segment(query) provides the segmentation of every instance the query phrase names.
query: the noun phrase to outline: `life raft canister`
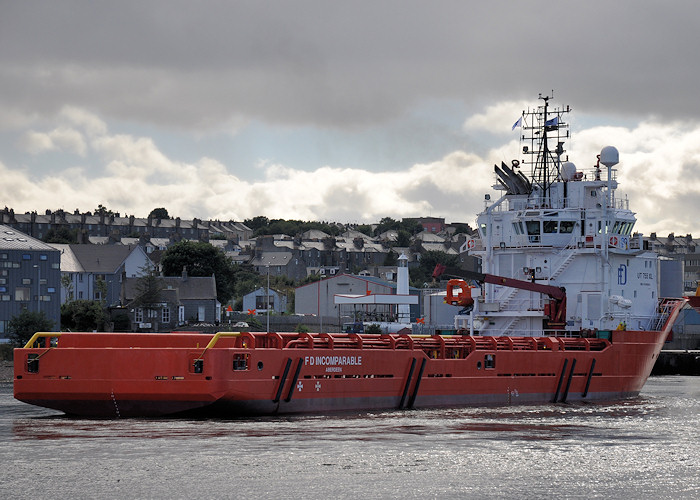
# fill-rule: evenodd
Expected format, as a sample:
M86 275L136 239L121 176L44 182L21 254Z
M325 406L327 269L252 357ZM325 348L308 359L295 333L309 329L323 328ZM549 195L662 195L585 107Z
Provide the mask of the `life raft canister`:
M472 305L474 301L471 295L471 286L465 281L461 279L452 279L448 281L446 297L444 302L451 305L465 307Z

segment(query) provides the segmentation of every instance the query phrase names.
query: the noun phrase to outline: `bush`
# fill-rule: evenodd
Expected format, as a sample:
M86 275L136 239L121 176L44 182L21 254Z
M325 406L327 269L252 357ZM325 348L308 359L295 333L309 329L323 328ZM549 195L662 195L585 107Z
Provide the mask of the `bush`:
M36 332L50 332L53 328L53 322L45 316L44 312L36 312L25 310L18 315L14 317L9 321L8 328L8 332L11 344L17 347L23 347Z
M381 334L382 332L381 328L379 324L372 324L365 328L365 333L372 334Z

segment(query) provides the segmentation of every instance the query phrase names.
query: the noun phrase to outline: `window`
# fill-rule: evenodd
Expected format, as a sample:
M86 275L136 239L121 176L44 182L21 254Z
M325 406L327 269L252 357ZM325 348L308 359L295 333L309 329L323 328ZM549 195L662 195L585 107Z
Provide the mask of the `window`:
M40 260L45 261L47 260L47 255L45 254L41 254L40 256Z
M83 299L83 291L78 291L78 297L79 299Z
M267 309L268 302L267 301L265 296L257 296L256 299L256 309ZM269 298L269 302L270 308L273 308L274 304L274 297L273 295L269 295L268 300Z
M561 221L560 224L560 233L564 233L568 234L572 233L574 229L575 223L574 221Z
M31 260L31 254L23 254L22 256L22 260Z
M26 285L30 285L32 282L33 281L29 278L23 278L22 280L22 284Z
M545 220L543 223L543 229L544 233L557 233L558 221L552 220Z
M7 253L4 253L0 254L0 259L6 260L7 258L8 260L8 255Z
M83 274L78 274L78 280L81 284L83 281Z
M27 301L31 300L30 289L29 287L17 287L15 290L15 300L18 301Z
M162 309L162 313L161 322L164 323L170 323L170 311L169 307L165 307Z
M527 234L532 235L539 235L540 233L540 222L538 221L526 221Z
M47 293L55 293L55 288L53 287L48 287L47 289Z
M11 300L11 296L9 295L2 295L0 298L1 301L9 301Z
M144 322L143 321L143 309L141 308L137 308L135 311L135 317L134 315L135 321L135 322L140 323Z

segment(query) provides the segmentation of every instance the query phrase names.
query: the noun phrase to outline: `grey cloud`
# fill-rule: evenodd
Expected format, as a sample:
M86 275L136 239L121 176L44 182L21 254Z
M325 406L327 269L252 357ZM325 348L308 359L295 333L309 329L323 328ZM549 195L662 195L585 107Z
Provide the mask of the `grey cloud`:
M136 2L5 2L0 20L0 107L50 114L68 103L124 120L142 120L161 125L190 128L215 127L236 114L274 123L345 127L362 126L396 117L426 98L451 98L484 105L496 99L531 97L554 87L558 95L586 111L667 117L696 117L700 112L700 102L695 97L698 68L693 63L700 36L693 25L700 12L700 4L693 2L618 1L554 2L541 0L534 2L442 2L436 5L423 2L360 2L342 3L319 1L276 2L170 1Z

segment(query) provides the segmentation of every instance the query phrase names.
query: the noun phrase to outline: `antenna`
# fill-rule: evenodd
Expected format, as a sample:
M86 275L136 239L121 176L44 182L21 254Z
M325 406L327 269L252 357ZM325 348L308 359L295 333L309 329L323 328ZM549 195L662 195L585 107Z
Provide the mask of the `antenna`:
M569 125L564 122L564 116L570 112L570 107L550 109L549 101L553 99L554 91L549 95L539 94L538 98L544 102L535 109L524 111L522 115L523 120L521 141L531 143L522 147L522 153L527 157L521 162L530 166L533 187L536 187L540 198L540 205L551 205L551 185L561 179L561 162L569 160L565 155L564 141L569 135ZM550 148L550 140L553 146Z

